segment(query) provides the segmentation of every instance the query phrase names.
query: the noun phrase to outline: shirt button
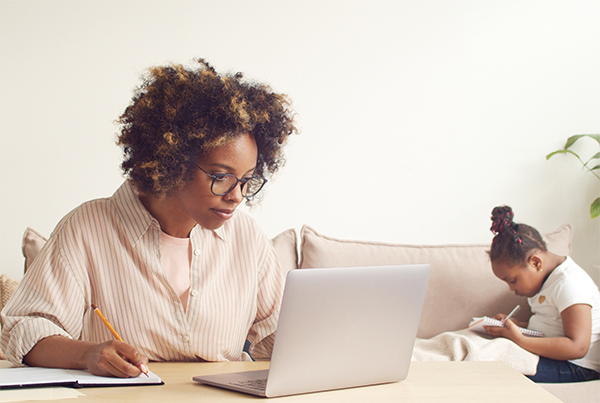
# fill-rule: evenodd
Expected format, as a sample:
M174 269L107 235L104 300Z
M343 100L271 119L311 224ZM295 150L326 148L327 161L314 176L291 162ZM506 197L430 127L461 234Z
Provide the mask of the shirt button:
M194 297L198 295L198 290L194 289L192 289L190 293L192 297Z
M189 343L190 341L190 340L189 336L185 335L182 339L184 343Z
M200 251L199 249L195 249L194 251L194 255L199 256L201 252Z

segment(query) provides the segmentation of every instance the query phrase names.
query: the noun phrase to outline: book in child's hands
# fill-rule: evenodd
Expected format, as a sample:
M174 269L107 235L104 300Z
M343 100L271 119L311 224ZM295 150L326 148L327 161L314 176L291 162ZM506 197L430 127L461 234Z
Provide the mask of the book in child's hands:
M504 322L485 316L487 317L477 317L472 320L468 327L470 330L484 334L488 334L484 328L484 326L489 326L504 327ZM543 337L543 333L539 331L518 327L524 335L538 337Z

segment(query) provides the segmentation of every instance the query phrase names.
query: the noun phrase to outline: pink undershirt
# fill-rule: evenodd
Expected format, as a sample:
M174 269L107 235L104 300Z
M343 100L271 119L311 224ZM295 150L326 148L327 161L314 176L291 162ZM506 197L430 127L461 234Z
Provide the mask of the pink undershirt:
M192 255L192 248L190 238L176 238L162 232L162 264L168 279L181 301L186 312L190 285L190 271Z

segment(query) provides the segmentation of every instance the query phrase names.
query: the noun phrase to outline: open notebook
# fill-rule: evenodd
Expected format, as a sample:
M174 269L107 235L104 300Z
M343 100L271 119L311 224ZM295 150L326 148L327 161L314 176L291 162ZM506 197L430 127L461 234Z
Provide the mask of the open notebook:
M275 341L269 370L192 377L194 381L260 396L272 397L400 381L407 376L423 303L430 270L429 265L393 266L349 268L299 269L289 272L286 282Z
M503 327L504 323L501 321L493 318L487 317L475 317L470 323L468 327L470 330L487 335L488 334L484 327L484 326L488 326ZM519 327L519 329L524 335L536 337L543 337L544 335L542 332L525 328Z
M84 387L113 386L159 385L163 384L162 380L155 374L149 371L147 377L143 374L134 378L120 378L96 376L87 371L81 370L76 370L36 367L19 367L15 368L6 368L0 369L0 389L27 387L52 386Z

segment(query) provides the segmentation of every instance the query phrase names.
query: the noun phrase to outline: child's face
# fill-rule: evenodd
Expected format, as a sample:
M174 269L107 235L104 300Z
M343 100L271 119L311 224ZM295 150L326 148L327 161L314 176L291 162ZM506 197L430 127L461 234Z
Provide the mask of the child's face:
M545 276L537 264L537 257L530 256L527 263L523 265L517 265L511 266L502 261L492 263L492 269L495 276L507 283L511 291L520 296L532 297L538 293L543 284Z

